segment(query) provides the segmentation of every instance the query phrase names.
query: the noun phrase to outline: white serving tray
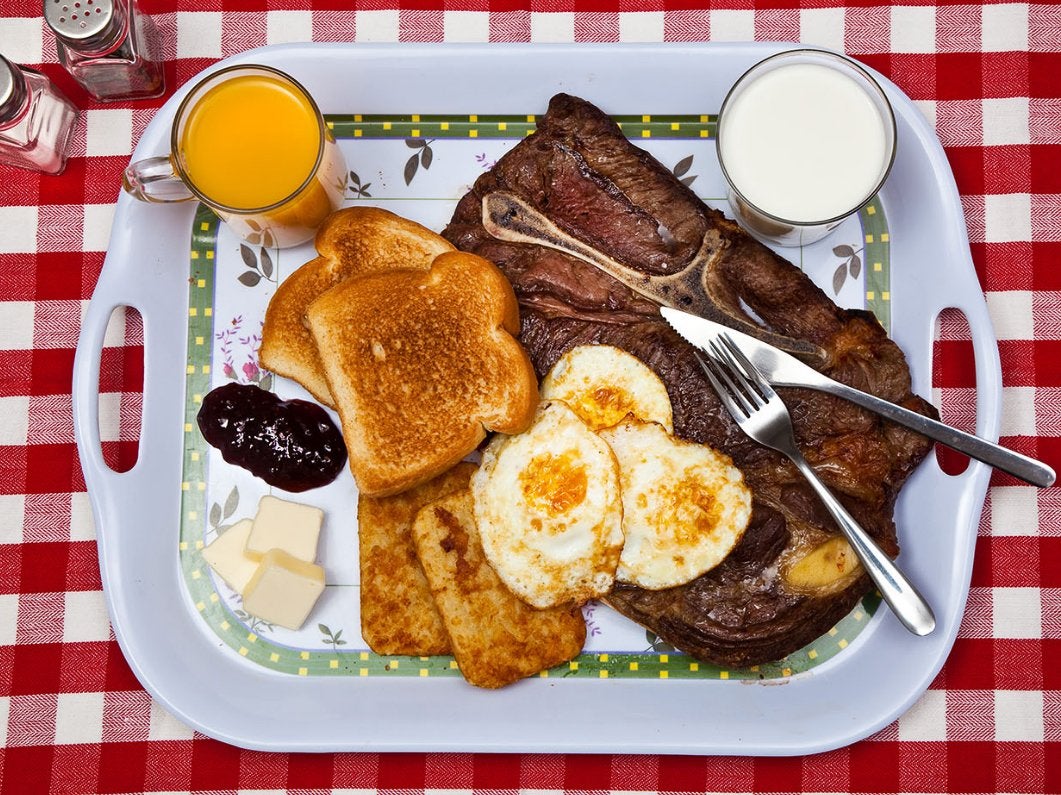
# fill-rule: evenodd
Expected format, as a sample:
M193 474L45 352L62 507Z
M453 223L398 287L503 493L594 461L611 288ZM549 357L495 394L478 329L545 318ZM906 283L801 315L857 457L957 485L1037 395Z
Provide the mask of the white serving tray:
M961 476L945 476L930 456L908 482L896 507L903 566L934 607L939 625L929 638L912 637L882 607L842 652L803 672L760 681L754 678L537 677L496 692L476 690L456 676L298 675L255 663L204 620L203 602L189 592L192 575L180 547L190 541L181 503L186 481L189 338L189 244L195 207L146 205L121 195L105 264L85 320L75 362L74 409L78 444L95 517L104 589L116 637L140 681L168 710L202 733L243 747L295 751L369 750L759 754L773 755L811 753L844 745L875 732L906 710L931 683L954 642L968 591L977 524L990 472L975 462ZM729 86L752 63L786 47L778 44L648 45L302 45L263 47L216 64L267 63L288 72L309 88L325 114L524 117L543 113L551 95L566 90L620 116L694 116L715 114ZM884 297L867 260L858 279L847 280L837 301L882 311L911 365L915 392L929 397L934 321L941 310L956 306L970 321L977 370L978 434L997 439L1002 394L997 348L971 259L958 195L942 149L916 107L883 77L899 126L898 158L878 205L887 215ZM98 425L98 374L104 331L114 307L133 306L144 318L145 360L143 415L138 463L128 473L114 473L102 462ZM441 230L456 200L478 174L432 166L437 200L382 205ZM837 260L829 247L849 240L835 237L813 247L784 251L827 289ZM134 158L166 153L169 127L183 88L160 110L140 139ZM695 155L701 196L722 196L713 140L683 142ZM322 563L356 571L356 532L335 524ZM360 166L362 183L377 182L368 203L385 202L390 175L382 164L377 173ZM608 650L630 651L618 630L587 650L599 662ZM233 267L222 229L215 242L218 275ZM350 161L367 152L353 136L341 142ZM220 494L231 485L211 473L204 487ZM311 257L310 248L281 253L289 264ZM260 293L247 305L250 316L260 313ZM332 615L348 615L339 596ZM399 140L402 162L414 152ZM288 383L277 388L285 396L298 393ZM322 501L353 499L350 490ZM225 380L214 367L212 384Z

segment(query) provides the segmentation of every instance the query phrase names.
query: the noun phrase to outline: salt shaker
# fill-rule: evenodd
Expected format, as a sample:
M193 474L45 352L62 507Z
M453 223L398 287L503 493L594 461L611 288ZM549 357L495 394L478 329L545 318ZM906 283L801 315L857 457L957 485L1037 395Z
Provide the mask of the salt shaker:
M164 92L164 81L156 29L149 18L141 14L134 0L44 0L44 19L56 36L59 61L94 98L103 101L112 101L156 97Z
M49 174L60 174L66 166L67 146L78 116L76 108L54 85L46 76L30 69L18 66L0 55L0 162Z

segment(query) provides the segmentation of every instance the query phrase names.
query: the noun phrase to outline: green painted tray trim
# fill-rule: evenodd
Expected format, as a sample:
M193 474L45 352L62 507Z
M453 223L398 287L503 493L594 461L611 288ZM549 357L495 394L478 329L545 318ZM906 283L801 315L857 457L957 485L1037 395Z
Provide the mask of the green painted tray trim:
M863 266L866 270L865 275L865 304L867 309L873 312L890 335L891 329L890 258L890 237L886 215L877 195L859 213L863 234Z
M268 624L234 614L217 589L215 579L201 556L207 525L207 447L195 420L203 396L210 387L214 328L213 310L216 245L219 218L210 210L200 204L193 220L190 252L186 384L179 557L183 576L192 604L218 638L239 655L268 669L293 675L310 676L459 676L458 666L452 656L419 657L381 656L367 649L294 648L270 641ZM727 669L700 662L666 647L648 632L645 651L599 654L586 652L570 662L537 675L542 678L597 678L756 680L780 679L814 668L839 654L852 642L878 608L881 598L872 593L825 635L781 661L745 669ZM889 326L888 261L889 246L886 219L877 199L860 212L865 240L867 305ZM458 137L467 137L479 122L472 117L363 117L329 116L337 137L356 137L354 124L365 124L367 119L390 138L426 136L424 119L455 125L445 131L464 130ZM715 116L654 118L644 117L623 124L628 137L648 137L665 126L670 137L711 137ZM494 125L507 124L509 118L523 120L491 137L517 137L526 133L518 124L533 125L532 117L489 117ZM691 120L687 129L674 129L675 119Z
M521 138L531 134L536 129L536 117L532 115L344 115L326 115L327 123L336 138L432 138ZM717 115L705 115L621 116L613 117L628 138L713 138L715 134Z
M208 572L203 576L201 552L206 524L206 443L198 429L197 414L203 397L210 388L213 341L214 264L217 231L220 220L211 210L199 204L193 220L191 240L188 304L188 319L182 480L181 484L180 563L193 604L216 605L219 599Z

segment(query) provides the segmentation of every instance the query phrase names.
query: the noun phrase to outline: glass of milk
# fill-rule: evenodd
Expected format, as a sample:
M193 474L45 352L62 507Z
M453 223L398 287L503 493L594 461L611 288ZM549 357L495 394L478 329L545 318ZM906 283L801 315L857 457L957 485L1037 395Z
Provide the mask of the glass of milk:
M729 188L728 199L737 221L762 241L785 246L807 245L826 236L846 218L868 203L883 185L894 160L896 129L892 108L882 89L864 68L844 57L825 51L802 49L783 52L759 62L745 73L730 90L719 113L717 152Z

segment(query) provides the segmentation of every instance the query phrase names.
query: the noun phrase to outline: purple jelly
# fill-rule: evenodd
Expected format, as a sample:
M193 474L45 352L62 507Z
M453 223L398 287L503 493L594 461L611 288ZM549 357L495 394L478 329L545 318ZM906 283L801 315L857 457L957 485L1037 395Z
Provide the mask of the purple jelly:
M204 398L197 418L199 427L208 444L218 449L226 462L245 468L271 485L289 492L300 492L328 484L338 476L347 458L343 437L327 412L319 405L301 399L282 400L272 393L253 385L230 383L212 390Z

